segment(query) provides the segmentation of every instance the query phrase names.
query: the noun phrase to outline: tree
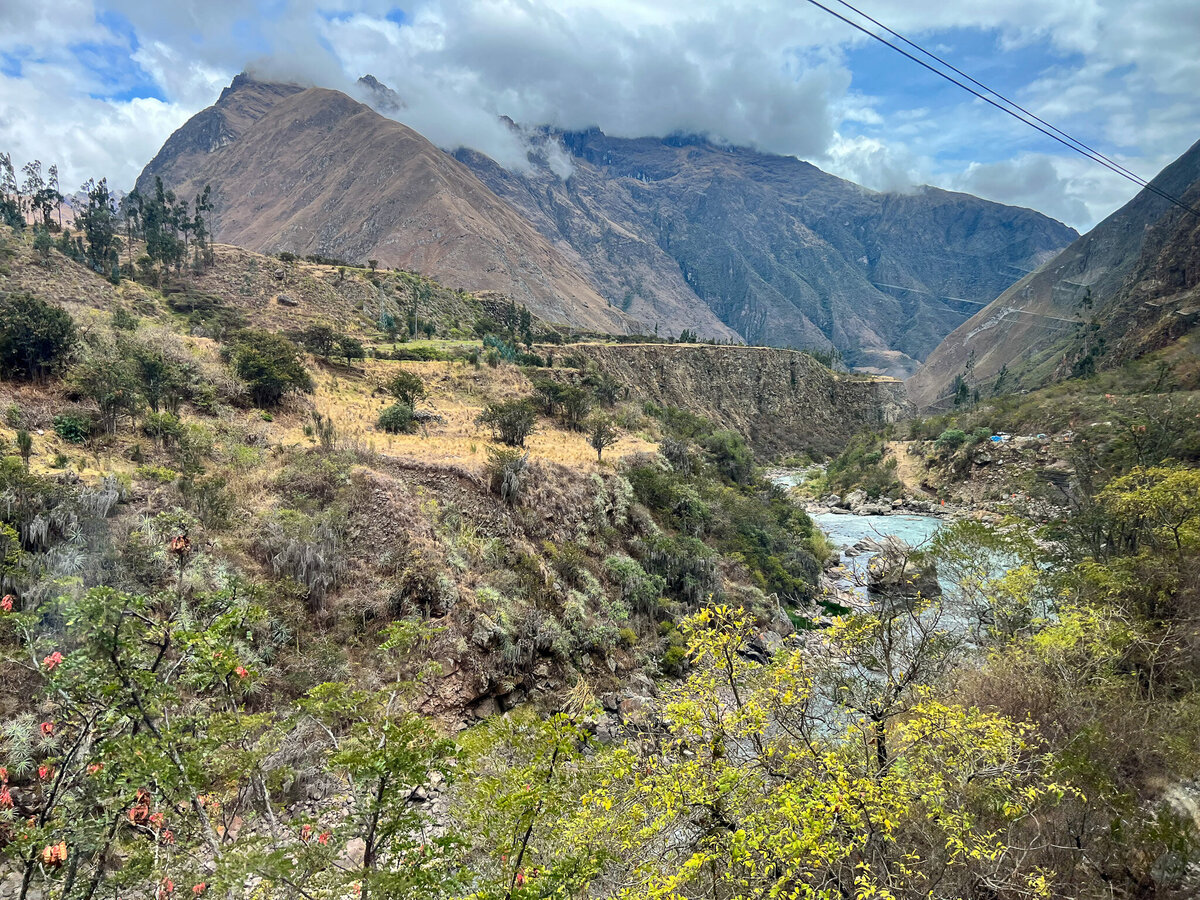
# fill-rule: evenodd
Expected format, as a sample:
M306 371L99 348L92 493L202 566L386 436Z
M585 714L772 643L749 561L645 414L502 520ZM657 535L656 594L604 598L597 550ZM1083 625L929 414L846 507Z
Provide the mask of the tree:
M105 178L97 182L89 181L80 188L87 194L87 206L77 215L76 220L83 231L86 242L86 260L91 269L106 275L119 260L118 254L121 244L117 234L118 215L114 199L109 190Z
M308 326L300 332L299 337L300 343L311 352L321 356L328 357L335 348L337 335L333 328L326 323L320 322Z
M544 413L549 416L554 415L565 386L552 378L537 378L532 381L533 388L542 405Z
M591 410L592 398L590 391L578 386L568 385L563 387L559 397L559 401L562 407L564 424L572 430L581 430L584 421Z
M34 234L33 249L43 264L49 261L50 257L50 253L54 245L48 230L44 227L37 227Z
M19 189L10 155L6 153L0 153L0 221L19 232L25 228L25 219Z
M400 371L389 380L387 384L388 391L404 404L411 408L415 409L417 402L427 396L427 392L424 383L420 377L414 373L406 371Z
M26 293L18 294L0 294L0 378L41 379L62 367L77 340L75 327L69 315L59 307L51 305Z
M296 392L311 393L314 388L313 380L305 367L294 344L281 336L263 331L246 330L239 335L232 349L230 356L235 374L245 382L255 403L263 407L277 406L286 394Z
M1023 853L1026 846L1052 842L1053 809L1072 789L1053 780L1054 762L1035 752L1026 726L978 708L919 698L893 732L890 764L880 769L870 725L819 698L806 651L783 652L765 666L746 656L755 635L754 622L742 611L720 606L705 609L684 624L691 670L687 680L664 691L663 728L653 741L631 741L611 752L598 754L576 777L590 787L575 807L544 829L560 860L573 860L576 870L603 869L606 883L622 885L627 897L669 898L860 897L947 897L992 896L1037 896L1048 887L1038 860ZM563 892L564 896L587 896L587 890Z
M100 412L100 423L107 434L114 435L123 417L135 420L142 402L134 361L109 340L85 344L82 358L72 367L70 378L75 390L82 396L95 402Z
M340 335L337 339L338 354L346 359L348 367L352 365L354 359L361 359L365 358L365 349L361 341L353 337L346 335Z
M597 453L597 462L601 461L602 453L604 449L617 443L619 439L619 434L611 419L606 416L596 416L589 420L587 427L589 444Z
M27 472L29 471L31 457L33 449L33 445L32 438L28 430L22 428L17 430L16 435L16 447Z
M477 419L477 423L489 426L495 439L514 447L524 447L526 439L534 429L536 421L536 413L529 400L515 399L506 402L489 404Z

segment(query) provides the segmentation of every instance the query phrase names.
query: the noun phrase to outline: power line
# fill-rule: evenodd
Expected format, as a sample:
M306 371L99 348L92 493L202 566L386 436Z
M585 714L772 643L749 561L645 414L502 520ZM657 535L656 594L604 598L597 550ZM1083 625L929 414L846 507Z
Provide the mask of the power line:
M1102 160L1115 166L1137 182L1144 186L1149 182L1145 179L1081 141L1068 134L1002 94L998 91L982 83L936 54L927 50L851 4L845 0L837 0L837 2L873 23L898 39L939 63L1000 100L1043 125Z
M1200 212L1149 182L1144 180L1103 156L1087 149L1085 145L1068 136L1062 138L1054 126L1042 127L1041 120L1031 121L1020 114L914 55L883 37L816 0L806 0L811 4L892 49L926 69L958 86L969 93L1074 151L1190 213L1200 218ZM931 53L902 37L842 0L836 1L873 22L949 68L954 68ZM1012 103L986 86L980 85L983 89L995 94L1007 103Z

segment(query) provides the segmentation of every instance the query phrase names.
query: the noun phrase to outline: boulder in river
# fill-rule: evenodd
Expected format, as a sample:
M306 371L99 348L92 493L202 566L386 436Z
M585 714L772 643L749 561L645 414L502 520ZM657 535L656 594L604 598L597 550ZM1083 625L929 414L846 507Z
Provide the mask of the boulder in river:
M888 536L878 541L870 541L877 553L867 565L868 589L871 593L899 597L914 598L920 596L928 598L940 596L941 592L935 563L895 536Z

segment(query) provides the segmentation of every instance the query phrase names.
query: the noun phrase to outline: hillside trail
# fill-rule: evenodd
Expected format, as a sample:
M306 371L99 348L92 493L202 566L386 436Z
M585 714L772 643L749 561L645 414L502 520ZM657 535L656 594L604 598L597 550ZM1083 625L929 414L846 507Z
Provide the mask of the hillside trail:
M897 460L897 467L895 471L895 476L909 494L919 497L929 493L922 485L923 469L919 456L912 455L908 452L912 442L906 441L889 441L885 443L886 452Z

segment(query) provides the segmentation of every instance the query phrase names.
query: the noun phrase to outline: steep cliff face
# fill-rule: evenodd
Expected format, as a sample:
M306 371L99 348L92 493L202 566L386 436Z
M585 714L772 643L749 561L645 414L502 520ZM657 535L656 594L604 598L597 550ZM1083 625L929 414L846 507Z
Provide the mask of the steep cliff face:
M805 354L785 349L696 345L634 344L573 344L571 352L585 357L628 388L632 397L686 409L742 433L756 450L768 457L808 451L826 454L838 451L857 430L885 425L913 414L903 383L893 379L837 375Z
M501 291L529 307L545 320L618 333L639 329L641 324L606 303L566 254L557 249L465 167L413 131L336 91L257 82L239 75L214 106L199 113L171 137L138 179L139 190L152 190L154 176L186 198L211 184L215 206L215 232L218 240L263 252L317 253L360 263L369 259L418 271L454 288Z
M617 139L595 131L545 134L542 154L527 171L510 171L472 150L456 154L490 187L524 213L554 243L572 247L608 301L672 334L685 327L716 337L732 331L749 343L841 349L852 366L895 375L909 375L946 334L1019 277L1076 238L1075 231L1038 213L927 187L907 194L875 193L798 160L689 138Z
M971 366L969 381L987 386L1004 368L1027 387L1037 387L1056 376L1069 375L1084 356L1094 354L1097 365L1116 363L1158 346L1192 327L1200 310L1196 289L1200 279L1200 219L1145 189L1133 199L1040 268L1020 280L946 338L908 383L911 396L921 408L932 408L945 401L955 377ZM1194 207L1200 206L1200 141L1152 180L1154 185Z

